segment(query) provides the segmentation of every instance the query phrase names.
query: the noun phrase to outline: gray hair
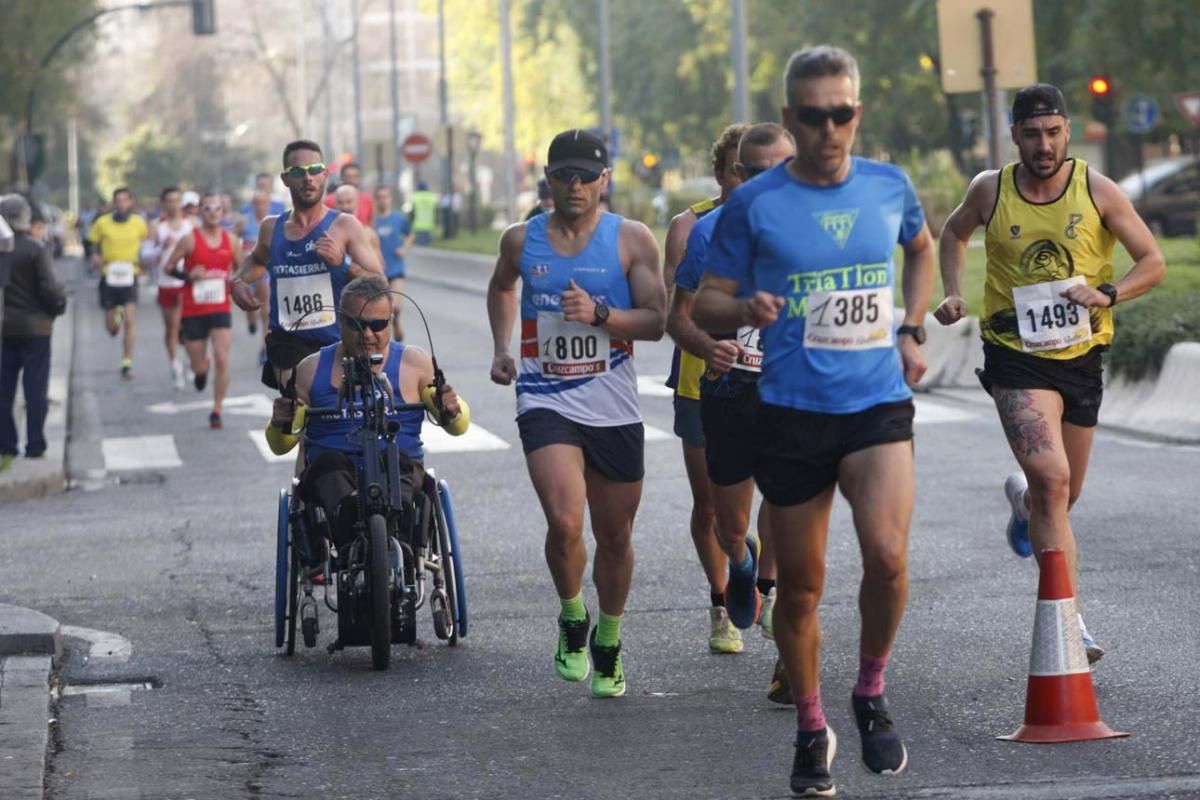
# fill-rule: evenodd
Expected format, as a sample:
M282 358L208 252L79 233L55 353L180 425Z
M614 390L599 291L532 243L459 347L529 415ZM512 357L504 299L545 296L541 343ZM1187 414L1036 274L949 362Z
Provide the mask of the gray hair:
M756 123L748 127L740 138L738 145L738 161L744 161L746 154L746 149L752 147L769 147L781 139L785 139L795 147L795 142L792 134L780 124L772 122Z
M29 231L31 225L32 211L30 204L23 196L14 193L0 197L0 214L14 231Z
M364 305L380 297L385 297L392 306L392 298L388 281L384 277L377 275L364 275L349 282L342 290L339 305L339 315L358 315ZM351 298L359 298L352 313L349 309Z
M851 80L856 100L860 86L860 76L857 62L849 52L839 47L828 45L817 45L797 51L790 57L784 73L784 103L791 106L791 92L794 82L810 78L848 76Z

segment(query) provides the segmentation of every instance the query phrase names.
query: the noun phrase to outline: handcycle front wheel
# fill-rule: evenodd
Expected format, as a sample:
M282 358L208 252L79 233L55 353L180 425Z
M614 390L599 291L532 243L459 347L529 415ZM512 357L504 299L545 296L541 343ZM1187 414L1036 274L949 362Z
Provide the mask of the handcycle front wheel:
M280 490L278 501L275 596L275 644L277 648L288 645L286 653L290 656L294 650L294 640L295 596L298 583L295 566L295 553L290 541L291 494L287 488Z
M455 521L450 490L446 480L438 480L437 485L436 520L439 530L439 543L441 544L446 582L454 624L453 634L450 640L451 645L457 644L458 639L466 636L468 632L468 617L467 596L463 566L463 561Z
M384 670L389 666L391 643L391 598L388 583L390 561L388 537L386 522L381 514L372 514L368 521L369 543L370 548L367 562L371 612L370 631L372 665L375 670Z

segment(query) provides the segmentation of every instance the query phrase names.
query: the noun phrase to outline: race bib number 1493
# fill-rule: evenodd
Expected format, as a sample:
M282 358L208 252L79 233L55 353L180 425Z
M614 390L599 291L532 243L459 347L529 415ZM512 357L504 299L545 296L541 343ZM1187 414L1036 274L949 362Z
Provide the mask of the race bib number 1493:
M1024 352L1035 352L1061 349L1090 340L1092 336L1090 316L1087 308L1080 306L1061 296L1070 286L1087 285L1083 275L1066 279L1013 288L1013 295L1018 321L1018 326Z

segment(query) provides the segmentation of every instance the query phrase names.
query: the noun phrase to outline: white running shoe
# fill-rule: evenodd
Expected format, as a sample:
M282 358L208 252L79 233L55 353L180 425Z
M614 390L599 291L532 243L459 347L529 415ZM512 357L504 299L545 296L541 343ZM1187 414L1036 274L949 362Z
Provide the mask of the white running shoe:
M709 609L711 628L709 642L710 650L715 653L728 654L734 654L743 652L744 644L740 631L730 621L727 611L724 607L714 606Z
M183 363L178 358L172 362L171 367L174 388L177 392L183 390L186 386Z
M1010 547L1020 558L1029 558L1034 552L1029 536L1029 513L1024 501L1028 486L1027 479L1021 470L1008 476L1003 489L1011 507L1010 519L1006 528L1006 536Z
M773 611L776 600L776 595L777 587L772 587L769 593L762 598L761 608L759 620L762 634L765 638L774 640Z

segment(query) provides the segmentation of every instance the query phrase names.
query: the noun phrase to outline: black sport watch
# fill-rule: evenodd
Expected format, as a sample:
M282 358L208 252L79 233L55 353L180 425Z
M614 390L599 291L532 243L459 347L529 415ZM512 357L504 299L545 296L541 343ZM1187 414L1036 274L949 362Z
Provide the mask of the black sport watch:
M926 331L923 325L909 325L905 324L898 327L896 332L897 336L907 335L911 335L918 345L923 345L927 337Z
M595 304L593 321L590 323L594 326L600 326L604 324L608 321L610 313L610 307L601 300Z
M1112 283L1103 283L1096 287L1098 291L1099 291L1106 295L1110 300L1109 307L1115 306L1118 296L1118 290Z

